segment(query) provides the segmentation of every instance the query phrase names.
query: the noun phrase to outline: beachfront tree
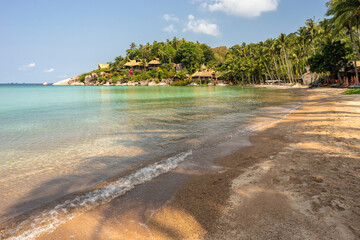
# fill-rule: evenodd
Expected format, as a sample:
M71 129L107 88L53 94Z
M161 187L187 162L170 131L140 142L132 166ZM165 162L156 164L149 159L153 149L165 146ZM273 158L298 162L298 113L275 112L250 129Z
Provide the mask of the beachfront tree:
M201 61L202 57L202 53L198 46L195 43L191 42L183 42L179 48L176 53L175 60L177 63L181 63L184 64L187 69L192 73L195 71L195 66Z
M359 25L360 9L360 0L332 0L326 3L328 7L327 15L332 16L332 20L339 31L345 27L349 32L352 45L354 65L356 77L358 80L359 78L357 67L357 62L356 53L360 60L360 55L358 45L355 39L353 27L356 26L358 31L359 41L360 39Z
M317 22L315 20L315 16L314 19L308 19L305 23L311 35L311 40L312 44L313 54L315 55L316 50L315 47L315 40L316 34Z
M340 41L328 42L323 48L322 52L310 57L308 61L311 69L311 71L318 73L329 73L332 78L338 78L341 85L342 79L340 73L340 69L344 69L347 63L346 56L346 51L345 44Z

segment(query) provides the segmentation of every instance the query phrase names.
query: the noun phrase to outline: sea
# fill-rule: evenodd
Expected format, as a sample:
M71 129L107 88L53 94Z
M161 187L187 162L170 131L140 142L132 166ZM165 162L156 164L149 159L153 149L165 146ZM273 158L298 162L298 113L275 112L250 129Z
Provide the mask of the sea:
M140 185L177 168L180 163L188 161L196 161L191 157L205 148L214 147L229 142L234 142L235 137L241 137L279 121L300 105L301 96L290 90L278 89L249 88L236 86L220 87L158 87L104 86L47 86L32 84L1 84L0 89L0 230L0 239L33 239L45 232L52 231L60 224L70 220L78 214L120 197ZM264 116L271 120L254 125L255 120ZM31 228L25 227L31 222Z

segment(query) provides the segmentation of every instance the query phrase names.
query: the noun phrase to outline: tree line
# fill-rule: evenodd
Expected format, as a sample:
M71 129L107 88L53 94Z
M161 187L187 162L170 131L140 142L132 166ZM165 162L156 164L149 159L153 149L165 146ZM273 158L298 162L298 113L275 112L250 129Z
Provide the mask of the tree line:
M309 69L313 72L317 73L319 77L325 80L334 79L340 80L340 84L344 83L344 78L355 72L357 82L358 76L357 65L356 61L360 59L359 49L360 45L360 32L359 28L360 10L360 0L331 0L326 3L328 9L327 14L328 18L320 20L313 18L307 20L296 32L288 34L282 33L276 38L272 38L256 43L248 43L237 44L229 48L224 46L212 48L206 44L179 39L175 37L171 40L142 44L131 43L130 48L126 50L126 57L118 56L110 65L110 72L120 72L127 60L137 60L141 62L140 66L144 66L153 59L158 58L162 63L161 67L167 76L175 75L174 64L181 64L184 72L191 75L204 64L208 67L216 70L222 78L235 83L251 84L262 83L266 80L278 80L288 83L296 83Z

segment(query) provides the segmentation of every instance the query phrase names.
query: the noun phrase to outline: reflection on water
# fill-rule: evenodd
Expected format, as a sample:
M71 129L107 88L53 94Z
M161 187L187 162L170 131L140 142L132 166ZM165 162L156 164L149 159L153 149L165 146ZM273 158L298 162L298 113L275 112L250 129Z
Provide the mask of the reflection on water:
M66 194L86 188L117 174L138 163L149 161L158 157L176 154L193 148L192 142L198 142L211 136L219 137L244 124L251 119L250 115L259 114L264 107L287 104L297 100L289 91L232 87L209 87L201 88L179 87L97 87L23 86L0 86L0 180L0 222L10 217L39 206Z

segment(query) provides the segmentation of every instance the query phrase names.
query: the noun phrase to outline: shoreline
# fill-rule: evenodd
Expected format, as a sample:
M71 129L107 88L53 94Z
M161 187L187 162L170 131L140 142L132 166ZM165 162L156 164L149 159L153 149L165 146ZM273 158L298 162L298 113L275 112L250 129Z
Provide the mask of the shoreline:
M244 146L235 152L216 159L214 169L209 172L202 172L195 169L193 172L185 172L181 169L174 170L144 185L140 185L124 196L83 214L62 225L52 233L43 235L37 239L61 239L65 237L80 239L108 239L112 237L119 239L204 239L250 239L254 237L262 239L283 238L308 238L313 239L332 238L354 239L359 236L360 231L355 223L359 220L359 208L356 204L356 191L360 193L358 185L353 186L354 196L347 192L339 199L326 195L338 191L336 183L327 178L335 172L326 166L332 159L334 154L341 154L334 151L330 156L318 149L319 144L324 144L328 152L333 150L326 145L328 140L324 138L322 132L317 132L318 124L325 123L320 129L326 128L325 122L335 123L328 126L332 131L326 132L326 136L340 134L337 126L347 122L350 118L359 119L360 112L346 102L350 100L359 102L359 96L342 96L339 89L317 89L313 90L297 89L305 97L303 104L284 119L276 122L249 138L252 146ZM350 184L359 183L359 163L353 163L353 168L340 165L335 173L345 173L349 171L358 178L351 179ZM347 131L341 131L347 138L340 139L347 144L349 140L354 147L359 142L360 136L354 133L351 137ZM350 162L357 156L346 152L342 154ZM346 150L359 153L359 149L346 145ZM354 121L352 129L359 129L360 121ZM324 216L323 207L335 217ZM311 144L301 140L309 135ZM346 182L348 175L339 175ZM331 142L338 143L338 135ZM324 225L330 224L335 230ZM347 111L339 109L339 104ZM176 180L181 183L177 188ZM167 189L160 188L166 184ZM308 132L315 131L317 135ZM315 164L314 170L310 164ZM351 208L354 213L348 212ZM296 225L298 229L292 230ZM302 161L307 161L305 165Z
M356 204L360 190L359 157L360 149L355 146L360 144L360 134L342 128L349 125L356 129L360 130L360 111L356 109L360 96L351 97L341 96L339 90L319 90L308 91L307 102L281 122L250 138L252 146L220 159L215 162L225 168L224 172L202 175L183 185L171 202L153 216L153 222L160 222L165 233L169 236L169 228L178 233L182 238L204 239L356 239L360 237L359 221L360 206ZM190 224L177 229L171 213L174 209L194 218L198 224L198 230L191 230ZM344 144L346 151L331 148L331 144ZM337 121L329 126L318 124ZM349 121L350 117L354 118L354 122ZM326 116L327 112L334 116ZM346 162L342 162L344 156Z

